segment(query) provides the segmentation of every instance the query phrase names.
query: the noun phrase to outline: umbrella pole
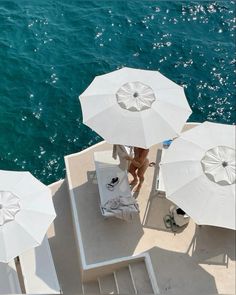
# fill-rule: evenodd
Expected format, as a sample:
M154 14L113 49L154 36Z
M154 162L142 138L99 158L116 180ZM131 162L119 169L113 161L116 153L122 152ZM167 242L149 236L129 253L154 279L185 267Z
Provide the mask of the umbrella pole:
M16 268L19 281L21 290L23 294L26 294L26 291L24 281L23 275L21 267L20 260L19 256L18 256L13 260L15 260Z

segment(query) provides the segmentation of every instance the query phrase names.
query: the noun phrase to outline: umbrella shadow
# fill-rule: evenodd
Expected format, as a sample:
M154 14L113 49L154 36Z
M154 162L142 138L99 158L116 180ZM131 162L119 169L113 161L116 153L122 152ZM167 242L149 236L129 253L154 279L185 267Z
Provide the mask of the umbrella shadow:
M165 193L156 191L156 186L157 178L159 174L159 165L161 158L161 151L162 150L158 149L156 157L156 162L153 179L151 187L151 190L146 207L142 223L143 227L153 229L170 232L174 233L173 232L171 228L167 228L164 221L165 216L170 214L169 208L174 204L169 200L166 198ZM180 233L187 227L185 226L181 227L176 228L175 234L176 233Z
M154 270L157 274L157 282L160 289L161 294L189 295L204 294L218 294L218 293L214 277L210 274L204 269L195 261L185 253L181 253L173 251L166 250L155 246L149 250L149 252Z
M158 195L152 196L150 197L147 204L142 224L144 228L149 228L151 229L164 231L176 234L183 232L183 231L187 226L187 225L180 227L175 227L175 231L174 232L171 228L167 228L164 220L167 215L171 215L169 210L171 206L173 203L161 195L156 194Z
M49 241L55 267L57 271L58 280L62 289L63 293L72 294L78 294L82 293L81 280L80 263L78 255L78 250L75 239L72 218L70 202L68 194L68 187L67 180L64 180L57 190L53 195L53 200L54 206L57 216L52 225L51 230Z
M40 245L34 249L35 255L35 260L36 270L35 272L38 278L40 278L40 280L44 282L44 284L51 288L52 290L57 288L56 281L52 279L52 276L48 274L51 270L51 266L49 269L44 269L46 268L41 266L44 264L47 265L47 261L49 257L46 255L45 257L45 249L46 251L45 247L41 247L41 245ZM44 238L47 239L47 237ZM53 262L54 264L54 261Z
M229 259L235 261L236 256L235 253L235 242L236 234L234 230L205 225L203 226L196 226L195 233L191 242L188 248L187 253L189 255L196 261L202 264L222 265L228 267Z

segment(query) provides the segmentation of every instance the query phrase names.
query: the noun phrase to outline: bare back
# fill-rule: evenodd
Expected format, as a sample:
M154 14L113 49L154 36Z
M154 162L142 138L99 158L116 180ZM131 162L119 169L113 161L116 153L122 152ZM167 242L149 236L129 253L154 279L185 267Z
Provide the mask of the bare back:
M134 179L129 183L132 185L138 184L137 183L139 179L139 183L136 189L136 191L139 191L144 181L144 177L145 171L146 171L149 164L149 161L147 157L149 152L149 149L141 149L143 148L134 147L134 157L130 164L129 171L131 175L132 175Z
M141 167L138 168L141 168L146 161L148 153L149 153L149 149L145 149L136 147L134 149L134 160L138 162L141 165L136 165Z

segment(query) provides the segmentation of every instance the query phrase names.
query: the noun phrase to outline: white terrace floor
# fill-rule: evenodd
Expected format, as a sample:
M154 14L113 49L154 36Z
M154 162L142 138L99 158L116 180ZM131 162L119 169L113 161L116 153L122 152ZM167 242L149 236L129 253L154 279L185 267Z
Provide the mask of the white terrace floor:
M165 197L158 195L155 189L155 183L158 167L149 167L146 174L145 182L137 198L140 208L140 216L129 223L116 219L104 219L101 215L99 208L99 194L94 171L93 152L100 150L108 150L112 147L104 142L81 153L71 155L68 159L72 182L76 199L86 263L91 264L116 258L138 254L144 251L149 252L160 290L165 294L235 294L235 231L221 228L206 226L199 227L191 220L188 226L183 230L175 234L164 227L163 218L168 212L170 203ZM81 283L79 277L79 268L78 257L73 230L69 198L66 180L51 185L57 217L48 234L60 283L65 294L81 294ZM150 161L158 162L158 145L150 149Z

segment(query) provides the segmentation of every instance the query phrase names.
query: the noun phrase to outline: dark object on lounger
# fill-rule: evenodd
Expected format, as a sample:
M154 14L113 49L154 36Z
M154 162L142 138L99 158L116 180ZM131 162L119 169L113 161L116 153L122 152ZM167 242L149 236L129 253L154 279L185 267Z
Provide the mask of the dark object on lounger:
M108 189L112 191L113 189L114 191L114 187L119 183L119 178L117 177L113 177L115 178L112 178L111 182L106 185Z

